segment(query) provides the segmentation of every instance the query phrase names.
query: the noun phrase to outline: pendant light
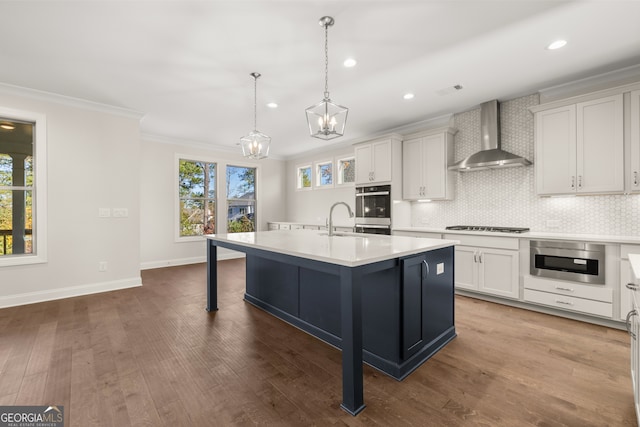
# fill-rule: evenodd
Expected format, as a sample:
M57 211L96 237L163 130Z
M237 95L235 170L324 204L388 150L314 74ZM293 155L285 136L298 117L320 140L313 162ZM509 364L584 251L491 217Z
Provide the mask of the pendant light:
M248 158L259 160L268 157L271 139L272 138L262 133L257 130L257 79L262 75L256 72L255 72L250 74L254 79L254 130L245 136L241 138L240 142L244 156Z
M334 24L334 18L325 16L320 19L319 24L325 28L325 85L324 98L321 102L306 109L306 113L309 130L311 136L319 139L328 140L343 136L348 112L348 108L339 105L332 102L329 96L328 83L328 28Z

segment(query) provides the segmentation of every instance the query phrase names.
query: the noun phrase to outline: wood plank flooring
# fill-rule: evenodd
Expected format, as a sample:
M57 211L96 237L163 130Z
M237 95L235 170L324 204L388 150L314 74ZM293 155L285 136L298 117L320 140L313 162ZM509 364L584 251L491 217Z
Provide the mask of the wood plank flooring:
M204 264L143 271L144 287L0 310L0 405L65 405L66 426L222 426L235 425L464 426L636 426L629 369L629 338L625 332L459 296L455 299L458 337L401 383L366 366L364 380L366 409L355 418L338 409L341 401L341 359L339 351L244 302L244 260L219 262L219 312L204 312L206 271Z

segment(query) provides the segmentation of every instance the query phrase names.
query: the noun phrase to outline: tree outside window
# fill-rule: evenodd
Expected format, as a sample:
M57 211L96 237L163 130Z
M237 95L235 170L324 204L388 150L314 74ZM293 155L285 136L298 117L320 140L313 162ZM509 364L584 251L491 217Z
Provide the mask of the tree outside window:
M28 254L33 254L33 213L34 167L33 156L34 144L33 137L35 125L33 123L10 120L0 118L0 256Z
M180 212L180 223L179 227L180 237L195 236L215 233L216 177L216 164L204 162L179 159L179 190Z
M248 232L252 232L256 231L256 168L233 166L228 165L226 177L228 213L227 224L227 233Z
M297 189L312 189L311 171L312 171L311 165L304 165L306 166L301 166L297 168Z
M321 188L333 187L333 164L332 160L327 162L320 162L316 164L316 187Z
M337 183L340 185L354 183L355 181L355 160L354 156L349 158L341 159L337 161L338 168L338 172Z

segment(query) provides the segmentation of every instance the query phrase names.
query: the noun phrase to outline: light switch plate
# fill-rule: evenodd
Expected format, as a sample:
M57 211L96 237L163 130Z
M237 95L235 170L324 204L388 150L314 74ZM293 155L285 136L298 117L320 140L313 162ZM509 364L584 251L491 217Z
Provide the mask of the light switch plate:
M98 216L102 218L107 218L111 216L111 209L109 208L99 208Z
M444 273L444 263L438 263L436 267L436 274L439 275Z
M126 208L114 208L113 211L113 215L114 217L123 218L128 217L128 209Z

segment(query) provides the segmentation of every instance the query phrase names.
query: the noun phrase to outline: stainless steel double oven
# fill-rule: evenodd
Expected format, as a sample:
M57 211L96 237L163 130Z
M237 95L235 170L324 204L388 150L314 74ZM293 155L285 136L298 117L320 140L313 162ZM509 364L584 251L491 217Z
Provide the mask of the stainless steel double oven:
M378 186L356 187L356 200L355 231L359 233L380 234L391 235L391 185L382 185Z

